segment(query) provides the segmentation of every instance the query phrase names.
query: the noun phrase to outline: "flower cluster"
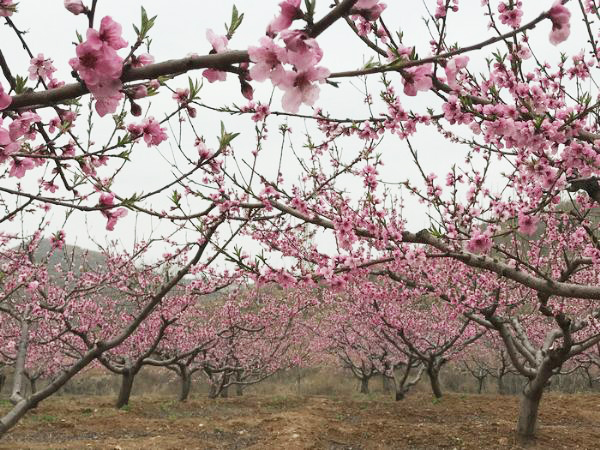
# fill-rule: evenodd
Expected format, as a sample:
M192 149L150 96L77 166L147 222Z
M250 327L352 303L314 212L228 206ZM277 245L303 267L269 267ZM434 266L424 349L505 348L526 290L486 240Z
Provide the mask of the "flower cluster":
M127 129L136 139L142 136L148 147L157 145L168 138L165 132L165 128L161 127L159 122L154 119L154 117L148 117L139 124L130 124Z
M288 0L280 4L282 14L271 23L268 30L270 35L261 38L259 47L253 46L249 47L248 52L251 60L254 64L250 70L250 76L257 81L263 81L269 78L273 84L284 91L282 105L285 110L294 113L298 112L299 108L302 103L312 106L318 98L319 90L317 83L323 83L329 75L330 71L323 67L317 66L322 58L323 53L315 39L310 37L305 31L288 29L294 19L298 17L300 0ZM285 47L278 46L273 39L276 30ZM284 64L292 65L292 70L285 70Z
M570 34L570 12L566 7L562 5L561 1L557 0L549 11L549 17L552 23L552 29L549 36L550 42L555 45L556 45L566 40Z
M61 85L61 83L54 79L53 74L56 70L52 63L53 62L50 58L45 58L41 52L37 57L32 58L30 62L29 73L29 80L35 80L40 79L44 81L50 80L50 87L57 87Z
M116 224L119 219L126 216L128 212L126 208L120 208L116 209L112 208L114 205L114 197L115 197L113 193L103 193L100 195L99 206L106 208L101 210L102 215L107 218L106 230L113 231Z
M99 31L89 28L86 35L87 40L77 45L76 50L77 58L72 58L69 62L73 69L77 71L96 100L95 108L100 116L115 112L120 101L124 95L121 91L122 85L120 78L122 73L123 59L117 54L117 50L125 47L127 43L121 36L122 29L120 24L114 21L109 15L102 19Z

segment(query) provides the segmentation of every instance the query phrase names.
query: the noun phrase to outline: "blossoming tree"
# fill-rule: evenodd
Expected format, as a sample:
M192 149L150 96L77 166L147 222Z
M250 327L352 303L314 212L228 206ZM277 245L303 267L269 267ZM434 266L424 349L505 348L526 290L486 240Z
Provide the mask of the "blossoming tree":
M36 401L45 398L91 361L125 341L188 272L208 267L220 256L263 281L275 281L283 285L325 283L339 290L364 268L390 263L403 275L415 275L416 267L432 267L421 260L446 262L452 276L427 278L427 287L440 294L449 278L453 289L464 284L459 276L482 282L470 288L469 303L455 295L453 300L471 320L499 332L508 349L522 326L502 315L514 292L523 292L523 301L550 323L548 342L524 343L513 363L529 375L518 430L524 437L534 434L537 407L546 381L568 358L591 347L599 337L591 332L597 321L599 245L593 214L600 200L597 105L593 79L600 55L597 46L598 7L595 1L558 1L545 5L499 0L459 6L458 0L426 2L426 43L401 30L410 11L386 18L386 5L378 0L342 0L328 6L315 1L284 0L250 45L232 51L244 15L234 8L224 36L207 29L208 51L155 62L148 49L156 19L143 10L129 43L121 25L111 16L96 17L101 1L65 0L65 8L84 24L68 62L74 80L59 80L53 60L31 49L18 23L19 12L14 0L0 0L0 15L29 58L30 67L17 67L4 47L0 51L0 115L0 146L2 223L46 208L104 218L110 232L129 219L128 212L169 226L168 245L201 248L172 279L153 293L123 333L90 349L48 389L31 397ZM357 51L368 58L363 67L323 67L328 50L322 36L331 27L346 27L356 35ZM214 105L201 99L201 83L190 76L187 85L177 84L177 75L199 69L212 90L235 75L240 86L231 105ZM149 159L161 154L161 176L127 192L118 184L139 173L126 171L137 161ZM219 136L193 119L203 112L251 118L252 128L242 145L234 122L222 123ZM472 9L489 34L470 41L450 35L460 13ZM568 45L575 13L582 22L584 48L563 57L552 47ZM1 420L0 434L12 427L33 403L16 395L14 411ZM365 84L359 96L330 94L334 87L359 78ZM253 99L261 81L270 84L284 111L275 110L274 93L238 107L243 98ZM336 108L340 98L359 97L363 107L352 117ZM308 122L301 146L294 139L294 119ZM418 199L425 207L423 216L415 221L406 203ZM151 99L168 97L170 101L162 112L151 106ZM278 117L278 147L273 151L270 131ZM424 155L424 147L434 147L441 168ZM251 252L231 243L236 239L260 247ZM111 126L94 127L100 117L112 118ZM250 156L242 154L244 145L252 139ZM422 134L440 139L422 142ZM169 143L170 154L159 152Z

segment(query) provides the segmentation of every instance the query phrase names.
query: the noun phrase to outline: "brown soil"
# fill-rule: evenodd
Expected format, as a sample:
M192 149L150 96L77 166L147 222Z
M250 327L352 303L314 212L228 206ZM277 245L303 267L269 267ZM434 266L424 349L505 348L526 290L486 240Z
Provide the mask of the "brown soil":
M113 399L105 397L61 397L51 398L25 417L0 443L0 449L179 449L337 449L422 449L426 448L473 449L523 448L514 435L518 398L489 395L471 395L449 394L439 402L433 402L428 394L415 393L403 401L394 402L386 398L343 398L284 396L274 397L252 396L214 400L195 398L182 405L165 397L135 397L127 410L115 410L112 406ZM568 395L548 394L542 402L537 440L526 447L544 449L575 448L599 448L600 441L600 397L595 395ZM7 404L1 404L0 411L7 409Z

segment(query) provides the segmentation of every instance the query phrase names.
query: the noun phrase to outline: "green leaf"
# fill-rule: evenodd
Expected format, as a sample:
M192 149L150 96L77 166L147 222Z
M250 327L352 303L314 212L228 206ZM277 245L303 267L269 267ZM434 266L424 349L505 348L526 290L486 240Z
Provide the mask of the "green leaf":
M219 139L220 147L220 149L223 149L229 146L231 143L240 133L230 133L226 132L225 127L223 122L221 122L221 135Z
M15 93L17 94L21 94L25 91L27 82L27 77L22 77L18 75L17 75L15 79Z

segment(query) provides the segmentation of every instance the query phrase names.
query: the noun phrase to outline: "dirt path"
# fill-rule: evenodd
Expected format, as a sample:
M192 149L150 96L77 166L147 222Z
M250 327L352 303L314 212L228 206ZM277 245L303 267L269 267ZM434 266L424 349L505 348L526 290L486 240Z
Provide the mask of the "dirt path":
M0 442L0 449L178 449L367 449L429 448L464 449L520 448L513 433L518 403L515 397L487 396L450 394L440 402L433 402L427 394L414 394L401 403L381 398L271 397L250 396L241 398L210 400L199 397L181 405L167 398L134 398L129 409L117 411L111 406L112 399L101 397L58 397L40 405L37 411L31 413L7 436ZM541 412L539 437L531 449L600 448L600 395L548 395L544 400Z

